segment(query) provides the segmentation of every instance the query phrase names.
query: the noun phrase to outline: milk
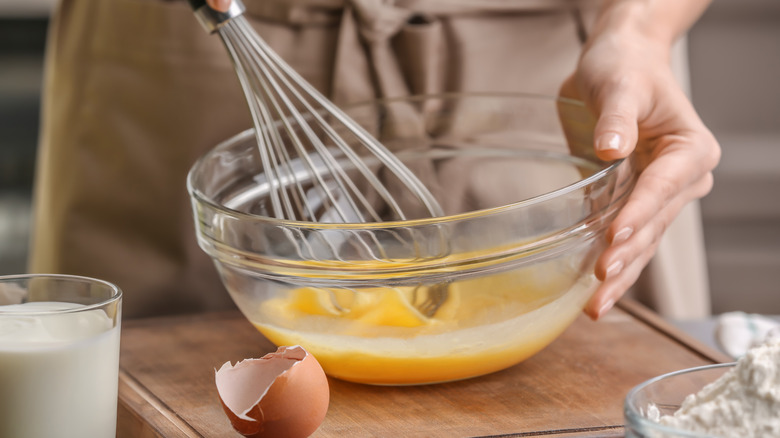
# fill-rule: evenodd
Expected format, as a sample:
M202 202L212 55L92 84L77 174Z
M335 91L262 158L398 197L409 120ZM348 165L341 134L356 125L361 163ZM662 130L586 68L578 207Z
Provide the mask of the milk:
M120 330L118 319L116 326L103 310L71 311L85 306L69 303L33 302L8 306L0 306L0 437L27 438L53 437L62 438L95 438L114 437L116 433L116 421ZM30 314L35 311L69 310L65 312Z

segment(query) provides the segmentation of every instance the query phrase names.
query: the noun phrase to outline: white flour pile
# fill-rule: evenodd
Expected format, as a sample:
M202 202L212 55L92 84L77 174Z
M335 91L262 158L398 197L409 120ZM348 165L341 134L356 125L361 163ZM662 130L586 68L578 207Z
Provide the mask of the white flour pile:
M706 386L698 393L687 396L679 410L672 415L667 415L660 418L660 423L680 429L722 437L738 437L742 438L761 437L780 437L780 339L771 339L765 344L751 349L738 361L736 366L714 382Z

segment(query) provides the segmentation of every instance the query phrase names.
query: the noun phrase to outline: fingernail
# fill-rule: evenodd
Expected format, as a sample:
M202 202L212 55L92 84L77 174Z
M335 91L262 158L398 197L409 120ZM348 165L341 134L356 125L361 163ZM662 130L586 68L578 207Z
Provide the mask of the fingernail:
M623 266L623 262L620 260L618 260L609 265L606 270L606 278L611 278L616 275L622 270Z
M630 227L627 227L623 228L614 235L612 240L612 244L618 244L623 242L627 240L632 235L633 231L634 230Z
M597 315L597 319L599 319L611 309L614 305L614 300L610 298L605 302L602 305L599 309Z
M596 150L602 151L619 150L621 143L621 138L619 134L613 133L607 133L599 137L595 145Z

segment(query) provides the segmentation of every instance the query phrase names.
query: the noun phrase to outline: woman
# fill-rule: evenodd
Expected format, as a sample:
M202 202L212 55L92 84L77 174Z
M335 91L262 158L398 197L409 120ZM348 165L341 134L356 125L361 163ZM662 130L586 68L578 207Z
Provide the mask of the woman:
M247 14L260 34L304 77L339 104L383 97L447 91L522 91L582 98L599 118L595 134L596 153L608 161L636 152L643 169L631 199L606 233L611 246L598 259L596 275L604 281L584 310L594 319L601 318L638 278L660 245L661 253L645 272L654 306L671 317L701 316L709 311L704 262L695 200L710 191L713 169L719 158L718 144L697 116L672 70L675 43L707 6L708 1L638 0L595 2L568 0L393 0L246 0ZM252 125L226 52L217 39L204 34L184 1L140 0L61 0L50 31L41 144L36 190L31 270L89 275L115 282L125 290L126 317L233 307L207 257L197 248L184 180L193 161L220 141ZM684 213L670 232L684 233L685 241L665 242L661 235L682 209ZM230 1L209 0L214 9L225 9Z

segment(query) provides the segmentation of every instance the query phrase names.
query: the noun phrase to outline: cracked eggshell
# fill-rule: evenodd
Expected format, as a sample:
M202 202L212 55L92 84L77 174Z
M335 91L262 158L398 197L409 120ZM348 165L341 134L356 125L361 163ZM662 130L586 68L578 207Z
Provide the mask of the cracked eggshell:
M215 374L216 385L223 408L234 428L245 437L272 437L301 438L310 436L323 421L329 404L329 389L326 376L320 365L313 356L300 346L283 347L258 359L245 359L233 365L227 361Z

